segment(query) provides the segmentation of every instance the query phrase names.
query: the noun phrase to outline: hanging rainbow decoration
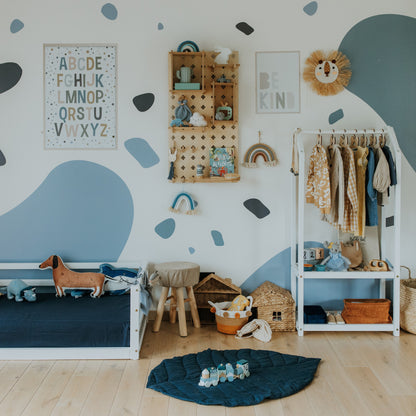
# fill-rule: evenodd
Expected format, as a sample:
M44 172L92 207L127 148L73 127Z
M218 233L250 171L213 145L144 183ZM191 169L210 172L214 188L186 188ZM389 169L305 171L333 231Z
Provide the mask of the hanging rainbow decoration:
M264 159L265 165L269 167L276 166L278 162L276 155L273 149L269 146L265 144L261 143L256 144L251 146L246 152L244 157L244 161L242 165L249 168L253 168L257 167L256 160L260 156Z
M171 211L177 213L182 213L181 208L182 203L184 203L187 208L185 212L188 215L195 215L196 213L195 208L195 203L191 195L185 192L180 192L175 198L172 204L169 209Z

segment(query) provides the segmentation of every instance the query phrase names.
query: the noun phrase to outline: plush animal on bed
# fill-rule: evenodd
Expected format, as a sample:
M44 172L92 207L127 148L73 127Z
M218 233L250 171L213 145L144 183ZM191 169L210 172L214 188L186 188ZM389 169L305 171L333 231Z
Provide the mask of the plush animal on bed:
M101 273L87 272L81 273L73 271L67 268L60 257L56 255L53 255L39 265L39 268L43 269L51 267L56 290L56 296L61 297L66 295L64 289L80 289L91 290L90 296L94 298L101 296L103 292L103 288L105 277L105 275Z
M12 299L14 298L16 302L22 302L24 299L30 302L36 301L36 297L35 288L29 286L23 281L19 279L13 279L7 287L7 298Z

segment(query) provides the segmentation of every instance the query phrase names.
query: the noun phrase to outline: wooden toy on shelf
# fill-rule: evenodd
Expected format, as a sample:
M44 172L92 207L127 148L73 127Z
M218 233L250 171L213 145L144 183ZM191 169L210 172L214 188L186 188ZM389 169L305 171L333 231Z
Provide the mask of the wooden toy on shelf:
M364 271L378 271L376 272L390 271L389 267L386 261L381 260L377 259L372 259L370 262L369 260L369 264L364 267Z

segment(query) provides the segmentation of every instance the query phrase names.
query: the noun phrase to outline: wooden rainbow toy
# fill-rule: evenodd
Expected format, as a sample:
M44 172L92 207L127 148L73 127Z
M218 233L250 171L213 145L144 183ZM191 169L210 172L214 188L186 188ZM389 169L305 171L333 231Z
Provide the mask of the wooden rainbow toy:
M193 215L196 213L195 210L195 203L193 199L189 194L185 192L180 192L175 198L172 204L169 209L170 211L178 213L181 213L181 205L183 201L184 203L187 208L185 212L188 215Z
M244 157L244 161L242 165L249 168L253 168L257 167L256 160L260 155L264 160L266 166L272 167L277 165L278 161L275 153L273 149L269 146L265 144L261 143L256 144L251 146L246 152Z

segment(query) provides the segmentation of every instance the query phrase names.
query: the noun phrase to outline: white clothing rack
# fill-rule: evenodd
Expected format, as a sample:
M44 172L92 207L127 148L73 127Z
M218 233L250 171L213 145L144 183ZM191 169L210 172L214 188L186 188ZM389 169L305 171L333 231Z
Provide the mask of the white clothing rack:
M326 130L303 130L299 128L294 132L294 138L296 142L296 149L299 159L299 175L292 175L292 203L291 234L291 291L297 305L297 325L298 335L302 336L305 331L392 331L395 336L400 336L400 212L401 190L401 153L393 127L387 126L386 128L377 130L372 129ZM373 134L385 136L395 161L397 180L397 184L391 190L390 199L395 199L389 203L394 203L394 225L388 229L394 229L393 246L392 257L388 258L393 266L393 270L388 272L370 272L362 271L340 272L327 272L305 271L303 255L304 249L305 190L305 152L303 140L304 135L325 135L369 135ZM380 298L385 298L385 288L386 278L393 281L393 318L391 324L304 324L304 283L305 279L379 279L379 292ZM382 214L380 220L380 240L381 244L380 251L382 259L387 260L385 234L386 236L386 220L385 207L382 207ZM298 249L298 256L295 255Z

